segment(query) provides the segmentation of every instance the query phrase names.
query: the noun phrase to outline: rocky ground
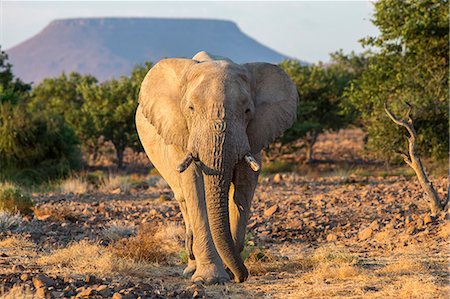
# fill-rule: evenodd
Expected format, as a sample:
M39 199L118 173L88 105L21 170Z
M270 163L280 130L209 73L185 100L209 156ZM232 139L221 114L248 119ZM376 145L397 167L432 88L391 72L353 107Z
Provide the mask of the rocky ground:
M32 194L37 206L33 215L15 217L16 223L0 230L0 293L5 298L278 298L448 298L450 290L448 273L450 222L450 215L445 213L435 217L430 216L419 185L415 178L395 177L368 177L335 172L322 176L307 176L296 173L276 173L262 177L255 196L246 247L244 253L251 276L246 283L214 286L195 285L181 276L184 266L183 233L182 218L179 208L166 184L156 176L147 177L127 192L72 194L48 193ZM448 182L446 178L433 177L434 184L441 196L445 195Z

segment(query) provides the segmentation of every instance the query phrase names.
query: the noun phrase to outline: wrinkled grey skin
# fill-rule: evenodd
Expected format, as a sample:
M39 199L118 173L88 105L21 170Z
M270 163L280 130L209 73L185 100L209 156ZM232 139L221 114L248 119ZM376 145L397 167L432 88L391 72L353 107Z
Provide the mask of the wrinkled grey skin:
M190 59L168 59L160 61L148 73L142 83L136 115L136 123L139 137L150 160L170 186L181 208L186 227L186 246L190 254L188 267L184 271L185 275L192 275L192 280L208 284L226 282L231 278L225 270L226 265L235 281L240 282L247 280L248 273L240 254L242 250L251 203L259 173L251 169L244 159L245 155L253 157L257 163L261 163L261 150L292 125L295 120L298 95L295 86L284 72L277 66L265 63L252 63L239 65L226 58L216 57L202 51Z

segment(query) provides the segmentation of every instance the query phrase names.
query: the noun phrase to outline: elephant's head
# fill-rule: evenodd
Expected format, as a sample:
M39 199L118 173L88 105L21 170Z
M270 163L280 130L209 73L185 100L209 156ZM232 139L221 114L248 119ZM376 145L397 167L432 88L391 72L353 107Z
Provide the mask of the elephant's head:
M242 159L246 159L255 171L259 168L252 160L251 154L256 154L293 124L295 120L298 97L296 88L287 75L277 66L266 63L252 63L239 65L227 60L218 60L201 62L189 59L167 59L159 62L148 73L141 86L140 103L144 115L155 128L166 143L178 146L186 152L186 158L180 162L179 171L183 171L193 159L203 171L208 219L214 243L223 261L234 274L236 281L243 281L249 276L240 255L233 243L230 231L228 208L228 195L235 165Z

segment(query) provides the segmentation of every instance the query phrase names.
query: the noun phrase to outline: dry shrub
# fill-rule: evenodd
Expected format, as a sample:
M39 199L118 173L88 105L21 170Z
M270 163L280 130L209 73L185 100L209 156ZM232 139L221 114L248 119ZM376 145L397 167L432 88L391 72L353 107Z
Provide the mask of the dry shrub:
M309 262L313 270L305 275L306 279L314 281L322 281L332 279L345 279L358 276L362 274L363 270L357 266L359 259L354 255L341 249L327 248L320 248L314 252L314 254L309 258Z
M338 265L323 264L316 266L312 272L306 274L305 278L309 280L316 281L323 281L331 279L345 279L355 277L360 275L362 270L354 266L350 265Z
M22 226L22 218L19 213L13 214L9 212L0 211L0 232L9 231L15 231L21 228Z
M116 255L123 258L128 258L138 262L143 261L153 263L170 262L170 257L174 257L176 253L180 251L181 247L180 242L183 230L180 226L169 224L159 227L150 223L139 227L137 235L126 239L119 240L110 245L111 251Z
M106 239L110 241L116 241L123 238L129 237L135 234L135 230L136 230L134 225L128 225L115 221L111 221L113 222L110 222L108 227L102 230L102 236Z
M5 299L31 299L35 298L34 293L30 288L30 286L26 285L19 285L15 284L8 292L4 292L2 289L0 292L0 298Z
M4 183L0 182L0 211L3 211L15 213L18 212L26 214L30 213L34 204L29 194L25 192L19 187L11 183L5 182Z
M251 275L256 276L260 276L264 275L269 272L294 272L304 267L308 267L306 263L302 261L294 260L292 261L276 256L268 251L261 248L253 248L246 259L245 263Z
M88 192L89 190L89 184L88 182L85 178L77 176L79 177L74 176L76 177L71 177L61 182L59 188L61 193L62 193L83 194Z
M33 211L36 219L40 220L61 221L65 221L76 222L79 218L79 214L65 206L41 205L43 206L36 207Z

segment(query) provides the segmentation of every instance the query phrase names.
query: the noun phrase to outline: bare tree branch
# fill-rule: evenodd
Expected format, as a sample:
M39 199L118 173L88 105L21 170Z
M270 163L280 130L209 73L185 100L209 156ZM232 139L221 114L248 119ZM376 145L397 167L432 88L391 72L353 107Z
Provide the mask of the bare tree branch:
M391 112L388 108L385 101L384 108L386 113L393 122L400 126L406 128L410 136L408 138L408 154L400 152L406 164L407 164L414 170L421 185L424 191L429 202L431 211L434 215L438 213L443 210L446 206L448 202L448 196L443 206L439 197L433 185L429 180L427 175L425 171L420 158L416 151L416 133L415 129L413 125L413 119L411 115L412 107L409 103L405 103L408 105L408 110L406 114L406 121L400 119Z

